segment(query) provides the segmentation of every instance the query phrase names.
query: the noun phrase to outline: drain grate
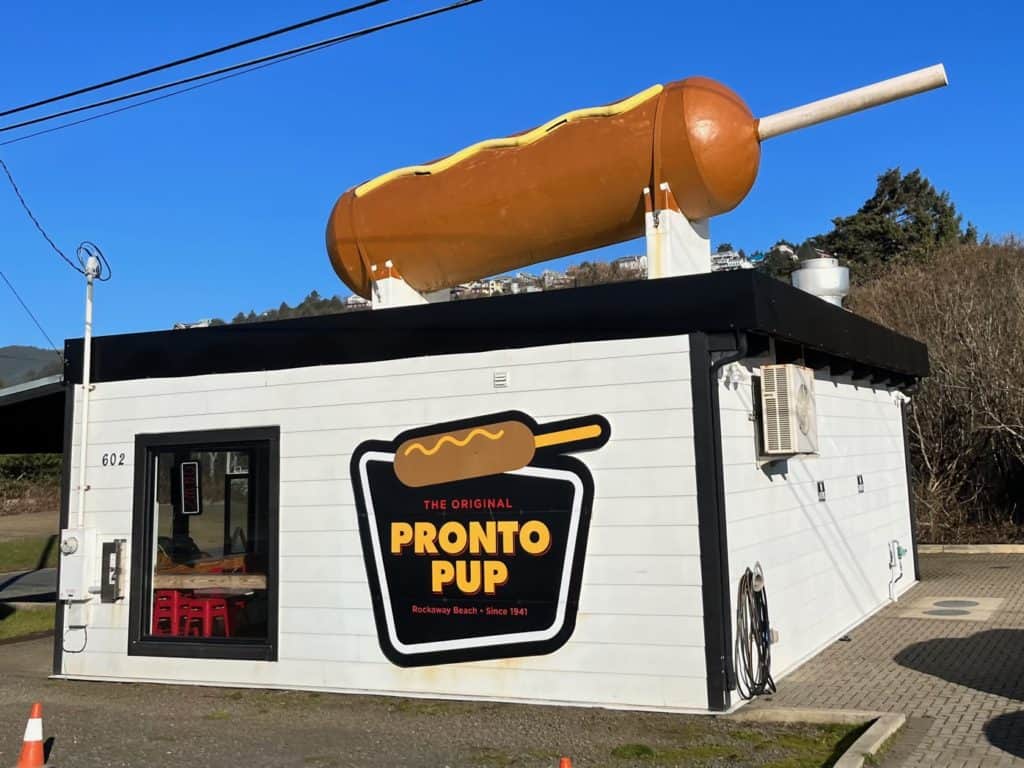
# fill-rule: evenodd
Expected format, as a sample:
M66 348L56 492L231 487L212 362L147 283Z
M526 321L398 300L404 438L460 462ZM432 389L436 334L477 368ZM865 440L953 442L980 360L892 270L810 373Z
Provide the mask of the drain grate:
M1005 600L1001 598L994 598L955 596L930 596L911 601L899 609L894 615L901 618L933 619L959 621L989 621Z

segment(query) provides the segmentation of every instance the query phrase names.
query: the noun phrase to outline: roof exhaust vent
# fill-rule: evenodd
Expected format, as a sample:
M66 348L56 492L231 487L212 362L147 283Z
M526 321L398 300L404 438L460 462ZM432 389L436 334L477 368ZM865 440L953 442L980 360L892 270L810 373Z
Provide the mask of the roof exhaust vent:
M845 297L849 292L849 268L840 266L837 259L824 252L805 244L798 251L801 266L791 274L791 281L793 286L840 307Z

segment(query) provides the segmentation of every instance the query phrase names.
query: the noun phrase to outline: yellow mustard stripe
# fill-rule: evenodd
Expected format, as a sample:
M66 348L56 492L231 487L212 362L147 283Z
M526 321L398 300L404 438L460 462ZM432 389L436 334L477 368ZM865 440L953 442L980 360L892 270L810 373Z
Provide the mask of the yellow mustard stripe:
M500 430L496 433L492 433L482 428L478 428L471 431L466 438L459 440L449 435L445 435L439 439L432 449L425 448L423 444L418 442L411 445L406 448L403 455L407 456L415 450L418 450L428 457L438 452L442 446L449 442L458 447L463 447L473 440L476 436L481 435L490 440L495 441L501 438L504 434L504 430Z
M539 448L592 438L600 437L602 429L600 425L589 425L586 426L539 435L535 437L535 447Z
M443 171L464 160L487 149L492 149L523 146L537 141L561 125L586 118L614 116L630 110L661 93L663 86L658 84L624 100L605 106L580 109L566 113L532 130L517 136L485 140L474 144L446 157L429 164L410 166L396 169L381 175L356 187L355 194L358 198L397 178L413 175L428 175Z

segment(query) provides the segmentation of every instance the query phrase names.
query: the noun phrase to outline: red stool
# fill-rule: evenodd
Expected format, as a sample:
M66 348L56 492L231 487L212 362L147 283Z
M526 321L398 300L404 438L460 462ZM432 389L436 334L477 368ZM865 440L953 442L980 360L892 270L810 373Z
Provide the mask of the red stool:
M154 594L152 613L152 634L178 636L187 626L187 621L189 614L190 600L178 590L157 590Z
M213 624L216 619L220 619L223 624L223 637L231 637L229 613L227 601L221 597L210 597L208 598L194 598L189 601L189 607L187 615L187 634L208 637L213 636Z

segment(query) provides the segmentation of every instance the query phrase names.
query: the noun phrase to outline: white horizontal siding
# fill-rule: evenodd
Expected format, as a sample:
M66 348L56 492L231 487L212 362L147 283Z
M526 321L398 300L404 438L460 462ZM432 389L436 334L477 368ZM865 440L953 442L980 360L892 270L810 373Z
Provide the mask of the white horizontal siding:
M789 458L784 474L778 466L766 473L757 465L750 376L758 370L748 366L733 372L731 386L719 385L729 551L731 598L735 607L736 592L743 570L759 561L765 570L771 623L780 632L780 641L772 649L774 674L779 677L884 604L888 598L888 540L896 539L909 549L911 545L909 507L901 419L897 394L884 389L857 386L819 374L814 381L820 454ZM818 499L817 482L825 482L826 502ZM857 490L857 475L864 477L864 494ZM901 591L911 585L907 577L898 586ZM903 563L908 574L912 567L909 555Z
M120 606L96 606L92 620L97 629L84 654L64 654L65 673L74 676L530 700L669 709L703 709L706 705L702 612L688 346L686 336L592 343L269 372L103 383L93 393L88 463L90 482L88 521L104 536L130 534L136 434L265 426L280 426L280 643L278 663L177 660L126 656L127 614ZM352 451L364 439L388 439L408 428L511 409L523 411L542 422L599 412L611 422L611 440L602 450L581 456L594 475L595 497L576 630L564 648L547 656L406 670L388 663L378 647L348 470ZM102 467L102 452L123 452L125 466ZM509 389L494 390L491 379L495 370L508 371ZM75 430L72 456L77 463L79 435Z

